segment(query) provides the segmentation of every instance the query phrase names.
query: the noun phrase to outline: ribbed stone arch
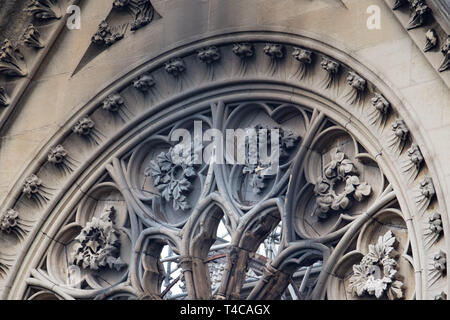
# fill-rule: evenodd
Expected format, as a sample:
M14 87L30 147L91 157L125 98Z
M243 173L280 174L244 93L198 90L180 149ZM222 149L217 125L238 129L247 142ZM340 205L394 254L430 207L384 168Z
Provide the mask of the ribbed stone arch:
M366 222L395 199L402 214L408 232L415 282L415 298L428 299L448 289L446 277L429 267L435 253L444 250L447 239L440 235L429 244L423 230L428 228L428 221L436 211L440 211L445 235L447 231L446 208L436 170L431 162L420 132L398 96L378 75L360 63L346 51L314 39L311 35L304 35L275 31L250 31L209 36L169 50L121 75L89 101L47 144L19 180L7 199L4 209L14 209L27 224L24 239L8 238L8 251L0 252L5 272L4 280L10 290L4 293L4 298L24 298L28 284L49 290L48 279L40 277L35 269L41 266L52 242L64 228L75 220L82 226L90 221L81 213L91 208L91 203L79 210L78 205L99 181L109 188L111 183L122 187L117 189L124 212L132 210L135 214L127 223L130 228L159 227L174 238L182 236L184 222L172 224L160 223L157 216L148 216L126 185L131 180L121 171L131 161L130 154L144 144L149 142L154 135L185 117L196 114L209 117L214 126L221 122L220 117L226 106L246 102L266 102L279 105L291 104L310 111L308 127L318 127L326 119L351 135L377 165L393 188L382 192L384 202L376 202L362 214L368 217L352 224L330 237L345 237L349 244L354 236L346 232L351 229L368 228ZM294 200L299 173L303 166L294 164L308 155L308 147L298 151L284 189L288 198L279 210L286 244L302 241L292 228L296 204ZM390 126L399 119L403 119L409 133L407 147L416 142L425 160L418 172L410 174L410 169L403 172L403 164L408 162L407 148L397 148L389 144L393 134ZM234 209L226 183L218 181L216 190L212 189L198 197L213 197L222 204L230 229L237 228L245 212ZM376 92L390 105L384 126L368 117L374 113ZM67 152L66 170L56 170L47 155L58 145L62 145ZM94 120L95 126L87 141L71 129L87 116ZM23 182L31 174L37 174L39 189L28 196L23 192ZM435 193L430 202L421 196L421 182L431 176ZM253 51L252 57L244 62L237 53L240 44L249 44ZM331 79L323 68L328 60L339 64L339 70ZM355 78L364 80L365 88L360 92L351 85ZM212 179L225 179L216 168L204 176ZM312 298L325 298L326 278L322 288ZM117 201L114 191L109 190L106 202ZM77 290L72 297L85 297L86 293ZM110 113L111 106L119 108L123 113ZM170 74L171 69L177 69L181 76ZM212 51L209 57L201 58L208 49ZM136 219L148 220L138 227ZM67 298L70 293L55 294ZM315 136L311 135L307 138L312 143ZM130 238L130 248L136 243ZM101 196L90 197L101 201ZM312 55L309 63L307 52ZM366 239L373 243L378 239ZM136 170L130 165L129 172Z

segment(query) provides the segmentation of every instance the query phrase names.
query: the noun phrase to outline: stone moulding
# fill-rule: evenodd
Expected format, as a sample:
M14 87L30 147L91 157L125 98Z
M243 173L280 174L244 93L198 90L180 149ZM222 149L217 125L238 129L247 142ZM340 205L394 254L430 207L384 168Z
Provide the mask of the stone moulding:
M187 100L192 106L192 112L203 110L195 95L200 92L209 92L213 97L219 88L223 97L232 101L243 96L249 97L250 87L257 87L271 92L271 96L288 101L296 100L306 102L305 97L301 94L297 96L292 95L292 88L297 88L301 92L315 93L317 101L327 94L330 98L337 99L330 90L323 89L315 85L307 87L296 82L277 79L275 73L272 80L268 80L267 75L260 77L251 74L243 79L229 79L225 81L218 76L214 83L205 83L194 88L188 88L183 92L177 94L163 103L156 104L152 110L142 110L136 116L120 126L112 133L105 133L105 140L97 147L86 148L87 157L81 161L82 165L75 167L72 175L59 183L64 186L54 194L45 209L48 215L52 213L58 202L68 195L67 191L77 180L81 173L90 173L92 180L97 176L101 175L100 171L95 173L94 163L101 161L108 161L102 157L118 157L124 152L139 142L139 137L134 136L135 132L145 127L144 119L148 118L150 113L160 112L170 107L171 114L161 122L169 123L178 117L183 117L181 102L185 105ZM368 70L351 57L339 50L330 48L310 38L296 35L276 32L259 35L252 33L241 32L229 38L225 35L208 39L208 44L220 46L223 51L227 45L230 51L233 43L249 43L261 49L265 43L271 43L275 41L286 46L293 46L305 48L321 55L325 55L340 63L342 68L348 71L353 70L376 88L391 104L393 113L400 115L399 110L404 113L400 100L375 74ZM98 108L102 109L103 101L112 93L121 93L119 88L126 82L134 89L132 81L144 73L151 74L154 70L167 68L167 63L178 57L184 57L190 52L194 54L206 45L204 43L196 43L195 45L184 48L171 55L155 59L144 65L139 72L133 72L114 83L107 90L103 90L86 105L64 128L72 128L83 114L93 114ZM359 120L355 113L355 120L351 121L352 126L360 127L354 131L371 153L375 154L386 141L370 129L368 125ZM21 272L17 264L9 270L7 284L10 289L5 293L5 297L21 297L25 289L24 284L15 282L16 275ZM361 112L347 106L321 106L320 109L327 112L344 125L348 124L348 119L340 116L342 112L348 113ZM379 159L381 168L390 174L398 177L398 181L404 181L403 177L396 175L394 168L390 168L396 161L383 154ZM58 144L62 145L71 133L63 130L56 135L42 152L47 157L50 148ZM398 192L402 203L413 203L412 196L402 188L401 184L396 183L394 187ZM40 160L29 166L29 170L39 173L40 165L45 161ZM23 246L26 250L30 248L35 231L32 231ZM242 87L242 92L227 93L226 87ZM41 217L34 230L39 229L45 219L42 212L36 212ZM418 299L424 297L427 293L421 289L419 282L417 292ZM14 198L9 198L6 202L12 209L16 203ZM199 63L198 59L190 59L183 68L190 68L192 61ZM324 288L319 288L317 292L317 298L323 297ZM419 255L424 254L419 242L417 249ZM281 83L289 88L288 90L278 89ZM440 198L439 184L436 184L437 198ZM362 109L373 108L369 103L364 105ZM413 138L415 141L420 134L415 132ZM22 262L29 261L29 257L25 255ZM228 63L223 58L217 63ZM317 76L319 83L323 73ZM370 141L378 141L374 147ZM369 134L372 140L363 137ZM430 172L434 172L433 167L429 167ZM414 227L409 230L414 235ZM260 94L254 93L256 99ZM407 209L404 214L410 214ZM260 41L263 36L265 41ZM177 92L174 88L169 88Z

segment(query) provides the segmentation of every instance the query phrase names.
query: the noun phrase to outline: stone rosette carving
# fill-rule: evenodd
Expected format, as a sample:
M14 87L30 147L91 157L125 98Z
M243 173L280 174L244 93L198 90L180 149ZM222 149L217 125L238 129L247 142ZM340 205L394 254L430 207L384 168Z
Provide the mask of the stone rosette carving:
M120 243L118 233L113 221L115 214L115 209L112 205L106 208L100 218L94 217L86 225L75 239L76 243L74 247L74 253L72 263L84 269L88 269L96 271L103 268L107 268L119 270L126 265L120 258Z
M167 152L161 152L156 158L156 160L151 160L149 166L145 170L145 176L149 176L152 177L154 186L161 192L161 196L167 203L172 202L174 210L189 210L190 208L187 197L191 190L192 184L191 180L197 176L194 163L192 159L184 158L180 154L181 145L170 148Z
M82 117L73 127L73 132L81 136L88 136L92 133L95 126L94 122L91 118L87 117Z
M450 66L450 36L448 36L441 48L441 53L443 54L444 58L438 70L441 72L446 71Z
M10 103L10 101L9 97L6 92L6 90L2 87L0 87L0 107L8 107Z
M8 76L16 76L23 77L27 75L26 66L25 67L24 57L16 45L9 40L5 39L1 48L0 49L0 72Z
M146 92L150 90L153 86L154 87L156 83L154 79L151 75L146 73L140 76L136 79L132 83L134 87L135 88L140 91L142 92Z
M364 79L353 71L349 71L347 75L346 81L347 83L352 89L347 95L348 101L350 104L353 104L360 101L364 92L366 88L367 83L365 79Z
M29 14L40 20L59 19L61 18L61 11L58 4L58 0L31 0L27 6L24 10Z
M175 77L179 77L186 69L185 65L182 59L180 58L175 58L166 63L165 63L164 67L166 71L166 72Z
M122 39L123 39L126 29L126 25L117 26L113 28L109 25L107 21L104 20L99 24L98 29L91 39L92 43L100 45L110 46Z
M252 44L250 43L234 43L232 49L233 53L241 59L246 59L252 57L254 54L254 48Z
M21 38L21 42L27 46L32 47L39 49L44 47L42 43L40 41L40 34L38 30L34 25L30 24L26 29L23 34Z
M315 186L314 191L319 212L318 217L323 219L327 218L329 211L335 211L346 210L351 207L351 197L357 201L360 202L370 195L372 190L371 186L365 182L361 182L358 176L358 172L353 162L347 158L344 152L337 150L333 160L327 165L323 169L322 177L319 177L318 181ZM336 185L340 182L345 182L345 189L340 193L336 193Z
M215 46L210 46L205 48L198 50L197 54L197 58L202 62L208 65L209 65L220 60L221 56L219 48Z
M379 300L385 293L390 300L403 298L403 290L402 292L403 283L396 278L397 270L397 264L393 252L396 239L390 230L384 235L379 237L377 243L369 245L369 252L364 256L359 264L353 266L353 274L350 278L349 286L353 295L360 296L360 297L365 295L374 296Z
M18 224L19 216L17 211L13 209L8 209L0 215L0 231L9 234L14 230L12 229L18 228Z
M425 45L423 49L424 52L427 52L433 48L437 45L438 39L437 35L434 29L429 29L426 33L426 41Z

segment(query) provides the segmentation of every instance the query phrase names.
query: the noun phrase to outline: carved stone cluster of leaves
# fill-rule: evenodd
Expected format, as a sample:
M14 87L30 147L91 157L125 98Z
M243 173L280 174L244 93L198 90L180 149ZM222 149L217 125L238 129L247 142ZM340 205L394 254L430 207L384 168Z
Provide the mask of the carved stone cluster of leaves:
M441 64L439 68L439 71L442 72L446 70L450 67L450 37L449 35L441 48L441 52L444 56L444 59Z
M430 217L429 218L429 224L428 229L433 233L438 234L442 233L443 229L442 221L441 216L438 212L436 212Z
M197 56L200 61L209 65L219 60L220 60L221 56L219 48L215 46L209 46L209 47L201 49L197 52Z
M373 106L380 114L385 115L388 113L390 107L390 103L380 94L378 93L374 93L374 97L371 100L371 102Z
M424 159L419 147L417 144L413 144L407 151L407 155L412 164L418 169L419 169Z
M5 107L9 106L10 102L9 100L9 96L7 95L6 90L2 87L0 87L0 107Z
M34 195L39 193L42 185L42 181L39 177L34 174L32 174L27 178L26 178L24 183L23 186L23 193L29 198L30 198Z
M23 10L38 19L44 20L53 19L61 19L61 14L60 9L57 3L57 0L31 0L27 7Z
M280 59L284 58L286 50L284 46L285 45L279 44L269 43L265 45L263 49L264 53L274 60L276 59Z
M408 137L409 131L404 121L400 119L397 119L392 125L392 130L397 138L397 139L402 141L406 141Z
M351 276L349 285L354 295L361 296L367 294L380 299L385 292L389 300L399 299L403 297L403 290L402 292L403 283L396 279L397 270L396 269L397 263L393 256L394 246L396 239L389 230L385 235L379 237L377 244L369 244L369 252L364 256L359 264L353 266L353 275Z
M22 77L27 75L27 72L25 68L24 58L17 46L13 44L10 40L6 39L0 49L0 72L9 76L18 76Z
M182 59L180 58L176 58L171 60L165 64L165 70L170 74L175 77L177 77L182 73L184 72L186 68L184 63Z
M50 151L48 155L48 161L51 163L55 164L59 164L63 163L67 156L67 152L62 145L58 145L53 148Z
M102 108L110 112L117 112L124 105L124 101L121 95L119 94L115 93L107 96L103 102Z
M411 18L408 24L407 29L409 30L423 25L425 19L425 15L430 11L430 9L426 4L424 0L411 0L410 3L411 14Z
M254 54L254 48L252 44L248 43L234 43L233 46L232 50L235 55L242 59L244 59L252 57Z
M331 210L336 211L349 209L351 205L351 196L360 203L364 198L370 195L372 190L370 185L365 182L361 182L358 176L358 172L353 162L347 158L344 152L337 150L333 160L323 169L323 176L319 178L319 181L316 185L314 190L316 197L316 203L320 211L319 216L321 218L327 218L326 214ZM345 182L345 189L339 194L337 194L335 189L337 182Z
M340 64L337 62L326 57L323 57L321 63L322 68L328 72L330 74L337 74L339 70Z
M91 41L96 44L110 46L120 40L123 39L125 31L123 26L120 28L115 28L115 30L114 31L106 21L103 21L99 24L98 29L94 35L92 36Z
M292 56L298 61L305 64L310 64L312 61L312 51L300 48L295 47L292 53Z
M423 50L425 52L429 51L437 45L438 39L437 35L434 29L429 29L426 33L426 43Z
M74 248L75 252L73 258L72 263L85 269L98 270L105 267L114 268L119 271L125 264L121 259L119 255L120 247L120 243L117 230L114 225L113 219L115 214L115 208L111 206L106 208L105 211L100 218L94 217L86 225L75 239L77 243Z
M149 74L144 74L142 75L133 81L133 87L140 91L145 92L149 91L156 83L153 77Z
M22 43L30 47L38 48L39 49L44 47L40 41L40 34L38 30L34 25L30 24L24 32L21 38Z
M243 172L244 175L249 174L251 175L250 185L256 194L260 194L266 186L266 180L274 176L277 172L272 172L272 163L267 163L261 160L258 146L264 142L268 145L267 150L270 150L271 132L271 128L258 125L255 127L256 135L256 143L249 143L247 140L246 149L248 149L248 156L246 159L246 164L244 165ZM276 127L279 131L279 152L280 160L287 158L299 139L292 131ZM267 141L260 141L261 130L267 130Z
M433 269L437 271L443 275L446 274L446 253L442 251L440 251L440 252L434 255L433 258Z
M366 80L365 80L357 74L354 72L350 71L347 76L347 82L350 86L356 90L360 91L364 91L366 86Z
M76 133L81 136L86 136L90 135L95 125L95 124L92 119L90 119L89 117L85 117L76 122L73 128L73 132Z
M145 175L152 177L154 185L161 193L162 198L167 202L173 201L172 202L174 210L186 210L191 209L186 197L191 192L191 181L196 175L196 171L192 159L188 159L180 157L179 149L176 145L174 148L170 148L169 151L160 153L155 160L150 161L150 165L145 170Z
M9 234L12 230L18 226L18 221L19 217L17 211L13 209L9 209L2 213L0 217L0 231Z
M433 182L431 178L425 178L420 184L419 188L422 196L428 199L431 199L435 194L436 193Z

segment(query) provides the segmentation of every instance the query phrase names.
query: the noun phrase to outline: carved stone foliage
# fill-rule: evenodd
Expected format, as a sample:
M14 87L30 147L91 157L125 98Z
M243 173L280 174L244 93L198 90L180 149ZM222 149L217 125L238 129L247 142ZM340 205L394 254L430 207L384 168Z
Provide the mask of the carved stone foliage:
M27 75L26 65L25 64L24 57L19 50L16 45L13 44L10 40L6 39L0 49L0 73L6 74L8 76L16 76L23 77Z
M436 46L438 41L437 35L434 29L429 29L426 34L426 43L423 49L424 52L426 52L430 50Z
M177 154L177 145L173 148L170 148L167 152L163 152L158 155L156 160L152 160L149 166L145 171L145 176L151 176L154 184L161 193L161 196L168 202L173 202L173 210L187 210L191 208L187 201L186 194L190 193L192 185L190 181L197 174L192 160L181 157Z
M356 168L352 161L346 159L346 155L341 151L336 151L334 158L331 162L324 167L323 175L319 180L315 187L314 192L316 196L316 202L320 211L319 216L321 218L326 218L329 211L338 211L345 210L351 207L351 198L360 202L366 197L369 196L372 190L370 185L368 183L360 181ZM344 190L339 193L336 189L337 187L337 183L345 183Z
M407 27L408 30L422 26L424 23L426 14L429 13L430 9L426 4L424 0L410 0L411 17Z
M448 36L441 48L441 53L443 54L444 58L439 68L439 71L442 72L446 70L450 67L450 36Z
M107 267L119 270L125 265L118 254L120 245L118 234L113 222L115 211L114 207L112 206L106 208L104 213L99 217L101 218L94 217L86 225L75 239L77 243L74 248L73 264L81 267L85 269L98 270Z
M27 12L31 15L40 20L56 19L60 19L62 15L61 14L61 10L58 4L58 0L31 0L25 10Z
M0 107L5 107L9 106L9 97L6 92L6 90L2 87L0 87Z
M38 30L34 25L30 24L24 32L22 36L21 40L25 45L39 49L43 48L44 47L40 40L40 34Z
M110 46L123 38L126 30L126 25L122 25L117 27L112 27L105 21L103 21L99 24L97 32L92 36L91 40L94 44Z
M399 117L393 93L371 81L378 78L359 65L350 66L336 59L342 53L308 48L308 41L292 45L273 37L256 41L240 36L236 43L220 43L214 38L198 43L180 53L133 70L125 80L102 91L71 125L45 153L42 165L23 187L24 196L10 207L24 215L49 210L48 217L37 217L38 221L58 221L59 226L47 231L49 245L38 249L45 254L20 278L27 278L26 288L14 290L28 299L47 291L64 299L142 299L411 299L424 293L416 284L415 267L424 269L424 278L436 271L429 264L444 262L430 259L426 269L414 253L421 249L416 237L409 237L411 219L422 219L427 226L415 221L429 248L439 253L444 225L436 213L438 188L431 180L408 180L401 168L403 163L432 176L430 168L426 166L424 146L416 146L414 134ZM46 197L39 209L29 203L28 194L33 202L39 193ZM113 10L125 10L131 1L116 0ZM203 72L214 69L217 76L203 78L194 72L199 69ZM6 261L0 259L0 274L10 272ZM71 167L65 175L58 171L64 165ZM63 209L53 204L68 203ZM446 276L440 272L437 282ZM300 82L302 90L294 90Z
M384 236L380 236L376 244L369 245L369 252L363 258L359 264L353 266L353 274L350 279L350 287L354 295L362 296L366 294L380 298L385 292L390 300L399 299L403 297L402 287L403 283L395 278L397 272L396 267L397 263L392 254L394 250L394 244L396 240L389 230Z

